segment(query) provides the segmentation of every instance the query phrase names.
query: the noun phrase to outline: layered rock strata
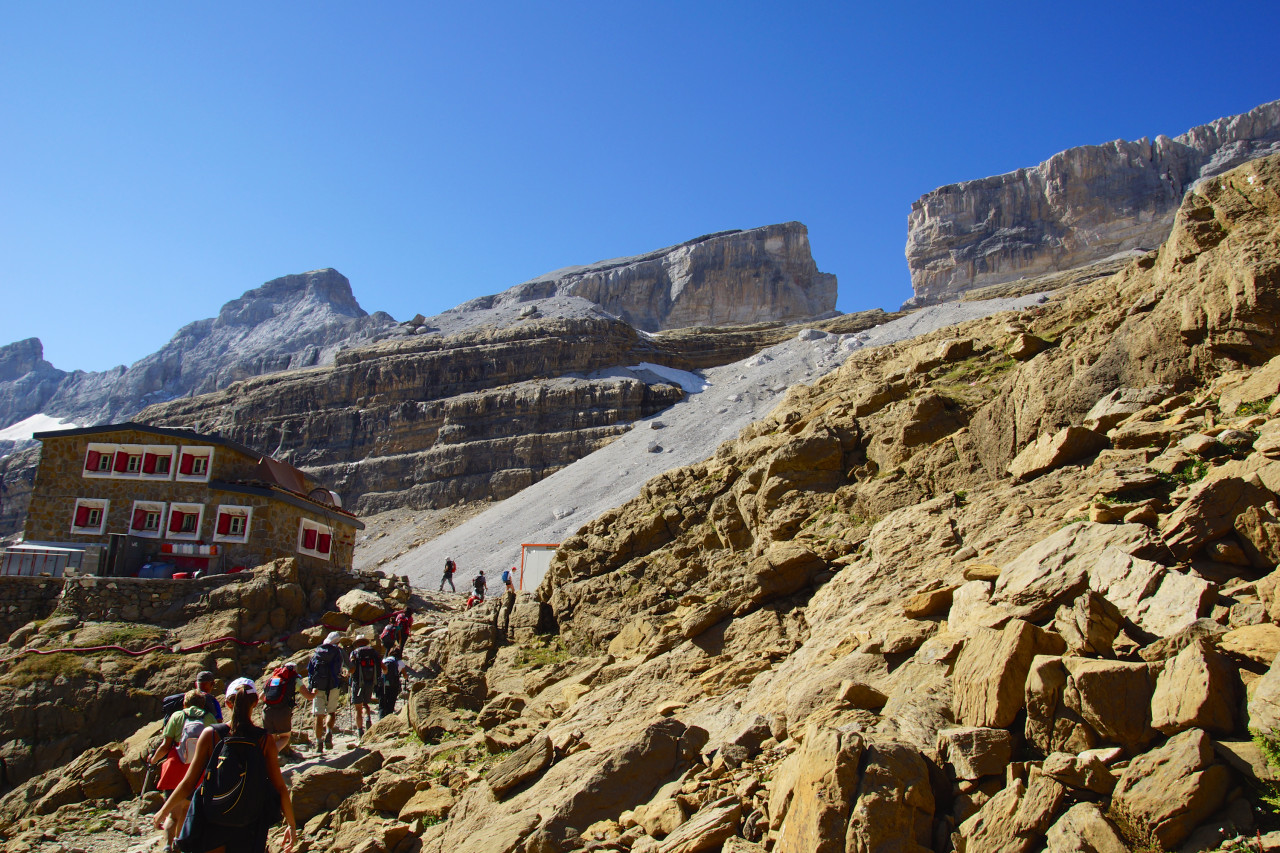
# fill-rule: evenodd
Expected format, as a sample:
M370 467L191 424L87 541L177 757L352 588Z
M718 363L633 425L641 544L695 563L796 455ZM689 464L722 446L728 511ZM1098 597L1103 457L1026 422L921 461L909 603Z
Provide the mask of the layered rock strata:
M650 372L609 370L647 362L687 370L738 360L794 332L778 322L733 329L680 330L657 336L644 336L623 321L599 315L566 319L531 318L506 328L488 328L453 336L425 335L396 339L339 353L333 368L275 374L241 382L217 393L152 407L139 416L159 425L200 427L285 458L342 493L359 511L377 511L397 506L436 507L463 501L504 498L600 447L636 421L669 406L683 396L682 388ZM835 318L823 324L855 332L890 316L878 311Z
M1036 166L992 177L945 186L924 195L911 206L906 253L915 295L907 304L915 306L944 301L972 289L1033 278L1102 261L1117 254L1154 249L1168 237L1178 207L1189 187L1243 162L1280 151L1280 100L1239 115L1220 119L1173 138L1162 136L1067 149Z

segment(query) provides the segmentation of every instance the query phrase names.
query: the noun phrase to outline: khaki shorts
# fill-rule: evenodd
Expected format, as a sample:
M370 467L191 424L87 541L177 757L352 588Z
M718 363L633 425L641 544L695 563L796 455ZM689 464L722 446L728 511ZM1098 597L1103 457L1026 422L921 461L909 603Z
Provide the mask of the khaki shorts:
M341 697L343 691L339 688L334 688L327 691L317 691L312 701L312 710L315 715L324 715L337 713Z
M273 734L286 734L291 732L293 706L282 703L275 705L264 705L262 715L264 729Z

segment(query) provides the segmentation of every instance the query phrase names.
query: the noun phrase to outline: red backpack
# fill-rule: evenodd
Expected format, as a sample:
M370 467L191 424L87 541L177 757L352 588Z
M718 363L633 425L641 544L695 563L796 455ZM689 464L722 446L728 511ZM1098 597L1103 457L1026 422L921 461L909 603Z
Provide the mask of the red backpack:
M297 673L289 667L278 667L272 674L268 680L263 692L264 703L268 705L277 705L292 698L296 689L296 683Z

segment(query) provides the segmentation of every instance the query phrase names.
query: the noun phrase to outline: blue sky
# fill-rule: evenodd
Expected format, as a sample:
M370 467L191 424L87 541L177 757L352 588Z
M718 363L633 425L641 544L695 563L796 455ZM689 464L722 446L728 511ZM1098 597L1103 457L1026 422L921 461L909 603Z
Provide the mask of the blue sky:
M8 3L0 10L0 344L38 335L56 367L99 370L136 360L160 347L180 327L272 277L330 266L348 275L361 306L402 318L433 313L562 266L651 250L713 231L795 220L807 223L818 267L839 277L841 311L896 307L912 292L903 254L910 203L940 185L1030 166L1069 146L1181 131L1280 97L1276 3L1042 4L645 3Z

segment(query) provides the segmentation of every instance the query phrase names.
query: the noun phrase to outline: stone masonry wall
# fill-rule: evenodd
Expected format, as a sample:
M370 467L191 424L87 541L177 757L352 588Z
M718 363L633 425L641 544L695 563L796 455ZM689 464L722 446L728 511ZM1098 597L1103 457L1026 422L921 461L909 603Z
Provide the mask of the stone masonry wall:
M197 603L211 590L253 578L251 574L239 573L184 580L161 580L126 578L102 578L91 576L67 578L55 611L61 615L73 615L85 621L133 622L138 621L169 627L183 624L190 616L185 612L185 605Z
M15 577L0 577L0 641L6 640L17 628L33 620L47 618L54 610L63 586L63 578Z

